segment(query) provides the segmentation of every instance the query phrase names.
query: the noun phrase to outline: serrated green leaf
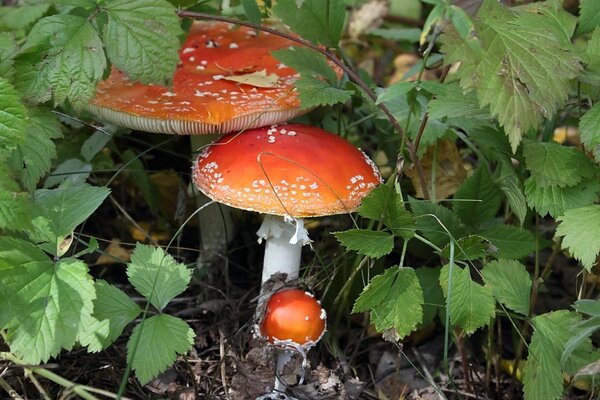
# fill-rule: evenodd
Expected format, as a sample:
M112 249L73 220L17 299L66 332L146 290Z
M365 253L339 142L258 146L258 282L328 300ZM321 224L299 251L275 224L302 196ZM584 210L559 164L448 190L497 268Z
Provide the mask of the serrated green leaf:
M476 227L486 222L494 217L498 211L501 204L501 198L500 191L491 176L486 166L481 164L470 177L465 180L454 195L453 210L465 224Z
M529 307L532 283L531 278L524 265L515 260L502 259L488 263L481 272L485 282L492 290L494 296L497 300L508 308L523 315L527 316L529 312Z
M418 279L423 292L423 317L422 326L426 325L434 319L440 309L444 307L444 296L439 284L440 268L421 267L415 270Z
M349 250L353 250L360 254L375 258L379 258L392 252L394 245L394 236L389 233L381 231L374 231L363 229L350 229L350 230L339 232L335 232L334 234L340 243Z
M32 29L22 49L24 53L32 52L39 53L42 57L35 66L38 78L48 83L56 106L68 100L77 108L84 107L94 94L97 82L101 79L107 64L103 49L103 44L95 28L89 20L75 15L61 14L40 19ZM44 84L42 87L30 94L34 101L40 102L47 101Z
M577 33L580 34L589 32L593 31L596 27L600 25L600 2L593 0L580 0L579 4L580 6L580 13L578 22Z
M64 161L58 165L46 179L43 188L50 188L58 185L66 181L71 185L76 186L83 184L89 176L92 170L92 165L84 162L79 159L70 158Z
M315 43L322 44L328 47L336 47L340 39L345 19L345 2L337 0L303 0L300 4L295 0L278 0L271 11L295 32L304 38Z
M596 103L591 109L586 112L580 120L579 129L581 139L586 149L594 154L596 161L600 163L600 103Z
M557 311L538 316L532 319L534 330L529 347L529 355L523 371L524 394L526 400L536 400L540 399L551 400L556 400L561 397L563 390L563 379L560 362L560 358L566 343L572 335L569 329L576 321L574 314L567 311Z
M18 52L18 47L16 42L12 34L8 32L0 32L0 77L9 80L12 78L14 71L13 66L14 62L14 58Z
M178 37L182 32L175 8L167 0L114 0L105 2L101 9L108 14L108 21L104 27L103 38L107 45L107 54L111 62L118 68L126 73L131 79L145 83L165 83L171 81L179 58L178 51L180 44Z
M71 349L75 343L77 335L84 320L86 310L91 311L95 292L92 278L89 274L87 267L82 261L74 259L63 259L55 263L34 245L19 239L4 237L0 237L0 281L4 289L10 296L13 311L7 330L7 338L12 352L25 361L34 364L45 362L51 357L56 356L61 349Z
M481 107L489 105L491 114L496 117L505 130L510 140L513 151L517 148L524 133L538 126L543 117L550 117L566 100L569 92L571 79L575 77L580 70L579 59L573 51L570 41L566 41L563 36L557 36L553 19L544 14L524 11L516 13L493 0L485 0L476 18L476 28L484 53L479 55L454 31L448 30L443 39L444 44L442 48L448 64L461 61L461 66L458 72L462 88L470 90L475 90Z
M165 314L161 314L149 318L135 327L128 343L128 361L131 365L140 383L145 384L175 362L177 355L186 353L192 346L195 335L190 326L184 320ZM134 354L133 347L137 343Z
M32 210L32 222L35 229L30 234L31 238L39 242L51 244L49 250L54 255L62 255L60 245L72 233L75 228L84 221L99 207L110 192L109 188L101 187L95 187L84 184L80 186L70 186L53 189L38 189L34 195L34 206Z
M591 337L596 331L600 330L600 315L580 322L572 326L570 330L572 335L566 344L563 352L561 356L561 364L566 373L573 375L578 372L580 368L592 362L600 360L597 356L593 358L592 351L592 344Z
M600 205L595 204L585 207L567 210L564 215L557 218L560 223L556 230L556 235L563 237L562 247L569 250L582 264L590 272L600 251L600 241L596 238L600 237Z
M271 54L285 65L294 69L303 76L323 77L325 80L333 85L337 84L338 80L335 72L328 63L325 56L311 49L297 46L293 46L289 48L273 51Z
M379 185L364 198L359 206L358 213L363 217L378 221L382 220L385 225L395 234L397 234L409 240L414 234L415 228L415 223L410 213L405 210L401 196L389 185Z
M495 179L500 189L506 197L508 203L512 212L516 215L516 216L522 225L524 221L527 213L527 201L524 192L522 183L513 166L509 158L501 158L499 161L499 167L495 176Z
M594 166L584 153L573 147L563 146L554 142L530 142L525 145L523 154L525 158L527 167L530 171L538 186L544 187L549 186L556 186L561 187L578 185L584 179L592 177L596 172Z
M582 299L584 300L579 300L574 303L575 310L579 313L585 314L592 317L600 317L600 300Z
M370 311L371 321L380 333L393 328L401 339L411 333L423 320L423 293L417 276L412 268L400 268L394 267L388 269L384 274L374 277L364 289L354 305L352 312Z
M478 284L471 280L469 269L463 269L455 265L452 269L452 273L450 276L450 265L445 265L442 269L440 275L440 285L447 299L450 294L450 320L453 326L458 326L464 330L466 334L471 334L476 330L490 323L495 314L495 302L490 288Z
M10 231L23 231L31 228L31 211L30 207L31 199L29 194L27 193L12 192L7 190L0 190L0 229L4 229Z
M134 320L141 312L140 308L128 295L118 288L102 280L95 281L96 297L93 304L94 311L89 320L84 332L79 335L79 341L82 345L87 347L89 352L97 352L107 348L111 344L120 336L126 326Z
M439 119L449 117L454 118L463 117L470 118L487 119L490 117L488 109L479 107L477 98L474 92L463 93L459 85L454 83L444 85L444 90L440 93L436 93L436 97L431 100L428 104L428 109L430 117Z
M405 95L416 87L416 82L397 82L392 85L386 88L379 94L377 98L376 103L378 105L382 103L392 101L397 98L401 96Z
M50 169L52 160L56 157L56 148L53 139L62 138L61 126L56 116L46 109L36 108L38 109L30 108L28 122L25 128L25 141L19 145L17 151L14 155L15 159L14 162L20 167L21 181L27 190L32 191L34 190L40 178L44 176Z
M352 97L353 91L342 89L332 86L328 83L318 78L309 76L302 76L296 83L296 87L299 92L299 99L301 104L301 108L308 109L320 106L330 106L339 103L344 103Z
M439 204L426 201L421 201L411 200L410 205L414 215L418 230L429 240L439 247L444 247L450 240L449 234L453 236L456 239L466 235L466 229L456 214L447 208Z
M131 257L131 261L127 269L127 274L130 281L137 291L149 300L151 304L159 310L161 310L176 296L182 293L187 287L191 278L191 270L185 267L185 265L176 262L174 258L163 250L163 249L138 243Z
M455 252L454 256L455 260L475 260L483 257L487 254L488 245L483 237L476 235L461 238L456 241L454 246ZM452 247L448 244L441 252L442 256L447 259L450 258L450 255Z
M491 253L494 257L498 258L517 259L522 258L530 254L536 250L536 239L530 231L518 227L507 225L501 225L492 228L488 228L483 230L478 233L491 243L494 249Z
M555 218L565 213L567 210L582 207L596 202L600 193L600 182L595 179L584 181L575 186L562 188L554 186L542 187L538 187L534 179L530 177L525 182L525 190L527 201L531 208L535 209L539 215L544 216L548 214Z
M251 22L257 24L261 24L262 14L257 4L256 0L242 0L242 5L247 19Z
M24 106L20 101L20 96L8 80L0 77L0 150L8 151L13 149L24 141L24 131L26 124L27 111Z

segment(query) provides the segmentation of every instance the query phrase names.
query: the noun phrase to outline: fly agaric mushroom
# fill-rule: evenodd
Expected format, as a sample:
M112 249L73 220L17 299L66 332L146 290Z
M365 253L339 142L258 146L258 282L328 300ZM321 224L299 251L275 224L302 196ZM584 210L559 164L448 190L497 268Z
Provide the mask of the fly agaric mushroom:
M149 132L192 135L192 149L199 149L211 142L215 138L200 135L214 133L224 133L257 127L288 120L306 111L301 109L294 84L298 77L296 71L280 63L269 53L274 50L288 47L295 44L284 38L264 32L257 34L256 30L220 22L194 22L184 43L179 52L180 60L170 88L158 85L147 85L131 81L119 70L113 69L108 79L100 83L88 109L99 117L118 125ZM223 214L216 208L208 208L199 221L203 250L210 256L224 250L233 229L230 215L225 208ZM206 201L199 198L199 205Z
M95 97L87 108L101 118L119 125L150 132L190 135L225 133L263 126L288 120L301 113L299 101L293 85L299 77L295 70L282 64L271 55L271 51L295 45L290 40L264 32L258 34L255 30L245 27L238 27L222 22L194 22L180 51L180 59L171 88L158 85L148 85L131 81L119 70L113 69L109 77L98 85Z
M273 274L284 273L290 281L298 277L302 244L310 243L301 218L348 213L356 210L364 197L381 182L381 177L374 163L362 152L340 137L318 128L299 124L288 124L248 130L242 133L226 135L202 151L193 166L194 181L199 190L212 199L233 207L268 214L258 232L259 238L266 240L262 279L263 285ZM295 219L296 227L276 216L283 216L289 221Z
M277 358L276 375L281 374L285 365L291 358L290 350L298 351L303 359L303 368L306 363L306 352L320 340L325 332L327 315L320 303L312 294L299 289L285 289L271 295L266 305L264 316L259 325L260 335L269 342L282 349ZM285 386L277 377L275 381L275 392L284 390ZM302 376L300 383L304 380Z

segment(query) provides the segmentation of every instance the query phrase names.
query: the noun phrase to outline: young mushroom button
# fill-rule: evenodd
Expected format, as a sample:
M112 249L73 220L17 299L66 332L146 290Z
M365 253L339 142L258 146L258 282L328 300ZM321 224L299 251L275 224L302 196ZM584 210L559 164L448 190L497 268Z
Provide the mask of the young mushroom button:
M242 133L226 135L203 151L197 159L193 167L194 182L203 193L214 200L238 208L268 214L257 234L266 241L262 283L276 273L286 273L289 280L298 277L301 246L309 241L301 218L314 217L352 212L358 207L364 197L381 182L381 177L373 162L362 152L340 137L315 127L297 124L286 124L249 130ZM273 216L282 216L297 223L295 227L282 219Z

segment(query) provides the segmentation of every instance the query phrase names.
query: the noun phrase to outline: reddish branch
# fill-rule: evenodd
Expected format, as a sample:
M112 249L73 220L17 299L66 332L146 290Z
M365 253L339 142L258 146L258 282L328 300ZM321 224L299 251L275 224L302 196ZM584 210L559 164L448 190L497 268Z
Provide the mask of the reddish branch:
M311 49L323 55L345 72L352 81L356 84L376 103L377 96L373 90L363 81L357 73L350 68L332 52L326 48L320 47L302 38L271 28L249 22L226 17L197 12L185 11L179 11L178 15L183 18L204 19L219 21L248 27L282 37ZM395 130L399 133L407 148L412 162L416 169L421 187L425 198L428 199L428 190L423 169L418 159L417 148L406 135L399 123L384 103L376 104L385 115Z

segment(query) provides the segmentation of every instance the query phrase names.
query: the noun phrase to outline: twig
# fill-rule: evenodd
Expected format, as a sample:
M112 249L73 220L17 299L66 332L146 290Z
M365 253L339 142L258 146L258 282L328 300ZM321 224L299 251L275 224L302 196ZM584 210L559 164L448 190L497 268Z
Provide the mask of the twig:
M0 377L0 387L2 387L12 399L23 400L24 400L10 385L6 380Z
M197 12L185 11L178 11L179 17L186 18L214 20L247 27L272 34L286 39L311 49L323 55L348 75L349 78L362 89L367 96L376 104L377 95L360 77L357 73L347 66L344 62L328 49L314 44L308 40L258 24L226 17ZM424 173L419 161L414 146L397 120L383 102L375 105L377 105L385 115L396 132L398 132L409 151L411 162L414 164L424 193L427 191L427 186Z
M223 387L227 400L229 400L229 393L227 385L226 360L225 362L225 345L224 347L225 340L223 330L219 327L219 346L220 366L220 370Z

